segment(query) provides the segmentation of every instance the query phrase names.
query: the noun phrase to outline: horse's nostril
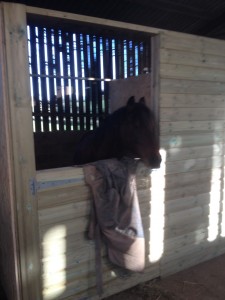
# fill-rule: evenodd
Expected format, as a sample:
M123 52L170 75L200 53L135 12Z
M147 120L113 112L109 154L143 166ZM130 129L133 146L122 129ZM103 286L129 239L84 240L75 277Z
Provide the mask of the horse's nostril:
M157 155L153 157L151 157L150 162L150 167L153 168L159 168L162 160L161 155Z

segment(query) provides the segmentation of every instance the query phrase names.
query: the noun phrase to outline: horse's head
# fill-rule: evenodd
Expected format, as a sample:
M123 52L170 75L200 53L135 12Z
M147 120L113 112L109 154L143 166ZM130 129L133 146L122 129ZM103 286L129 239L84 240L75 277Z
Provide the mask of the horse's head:
M152 111L147 107L143 98L140 99L139 102L135 102L134 97L131 97L128 101L124 109L124 114L123 121L121 125L120 135L121 135L122 146L126 151L125 155L141 158L142 161L148 166L152 168L159 168L161 161L161 157L159 151L159 145L156 124L154 116Z

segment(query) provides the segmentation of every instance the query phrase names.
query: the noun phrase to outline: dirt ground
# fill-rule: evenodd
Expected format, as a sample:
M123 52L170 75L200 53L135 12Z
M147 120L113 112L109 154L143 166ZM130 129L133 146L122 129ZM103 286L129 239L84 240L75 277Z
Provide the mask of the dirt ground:
M225 254L212 260L200 264L196 266L162 279L158 279L141 284L135 287L105 299L110 300L225 300ZM0 286L0 300L7 300L4 296Z
M196 266L167 277L163 279L158 279L145 283L139 285L135 287L120 293L107 298L107 300L225 300L225 254L212 260L200 264Z

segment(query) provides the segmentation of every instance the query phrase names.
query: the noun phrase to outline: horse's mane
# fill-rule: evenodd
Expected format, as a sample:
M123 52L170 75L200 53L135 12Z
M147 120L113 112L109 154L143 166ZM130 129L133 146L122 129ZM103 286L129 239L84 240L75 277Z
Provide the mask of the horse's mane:
M120 108L111 114L109 114L98 129L97 132L99 132L101 135L107 128L107 135L112 134L118 134L118 131L117 131L120 127L124 120L124 118L126 114L126 107L122 107Z

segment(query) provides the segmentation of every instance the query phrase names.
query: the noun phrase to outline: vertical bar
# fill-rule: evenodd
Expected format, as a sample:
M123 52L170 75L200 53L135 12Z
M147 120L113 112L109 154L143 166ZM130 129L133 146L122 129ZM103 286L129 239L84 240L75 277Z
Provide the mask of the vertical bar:
M101 118L102 111L101 102L101 81L99 80L97 82L96 80L96 85L95 96L97 101L96 102L96 126L98 127L100 122L102 121ZM95 70L95 77L99 79L102 77L101 76L101 72L100 53L100 40L99 36L96 36L96 51Z
M127 78L129 74L129 69L128 54L129 50L128 52L129 46L128 41L124 39L123 42L123 57L124 73L123 78Z
M104 38L103 48L104 64L104 70L105 78L113 78L113 71L112 62L113 64L112 57L112 39L110 38ZM108 115L109 109L109 99L108 101L109 95L109 83L105 81L104 84L104 95L103 93L104 99L104 108L103 113L104 111L104 117L103 115L104 119L107 113Z
M127 57L127 77L131 77L132 75L132 59L131 44L132 42L129 40L126 41Z
M84 68L86 77L90 77L89 60L88 46L89 47L90 47L89 42L89 36L87 35L83 35L83 46L84 64ZM86 109L85 113L86 119L85 130L90 130L91 123L90 118L90 92L89 83L87 80L86 82L85 97Z
M80 78L78 81L78 85L79 99L77 99L77 101L79 104L78 112L79 114L79 123L78 127L80 130L84 130L84 113L83 100L82 81ZM81 42L83 43L82 38L84 37L80 34L76 34L76 38L77 38L76 42L77 50L77 62L78 76L81 77L82 77L82 64L81 62L82 58L83 44L81 46Z
M48 61L48 66L50 78L49 77L49 82L50 102L50 109L49 107L50 113L51 131L56 131L56 94L54 86L54 80L53 76L55 75L54 69L55 71L55 60L54 53L55 49L54 40L54 30L49 28L46 32L47 34L47 41Z
M123 53L123 41L121 40L117 40L116 43L116 61L117 79L121 79L124 78L124 70Z
M71 83L72 87L71 104L72 124L73 130L78 130L78 117L77 112L76 89L76 81L74 78ZM74 34L72 32L69 36L70 57L71 67L71 77L73 78L77 75L75 73L76 63L76 50L74 38Z
M139 43L135 42L135 76L138 76L139 75L139 71L138 66L139 68L138 59L139 59L138 54L138 44Z
M139 74L142 74L144 72L145 64L145 58L144 51L143 42L140 42L139 45L138 49L139 51L138 50L139 64Z
M39 92L38 83L38 76L37 78L38 71L37 62L37 58L36 39L35 26L31 25L30 28L30 35L31 55L31 63L32 73L33 71L32 77L33 89L33 98L34 105L33 112L36 130L36 132L40 132L41 131L41 127L40 108Z
M68 33L64 32L62 32L62 45L63 52L62 50L63 56L63 73L65 77L63 80L64 82L64 93L65 97L64 102L64 126L64 130L69 131L70 131L70 93L71 95L70 89L68 75L69 77L70 66L68 38Z
M63 109L63 87L62 85L63 83L61 79L61 71L62 73L60 58L62 51L62 45L60 41L61 39L61 30L57 30L56 32L55 30L55 49L56 69L56 75L57 95L57 101L56 106L58 126L57 126L59 131L63 131L64 130Z
M90 109L92 117L92 123L93 129L97 127L96 116L96 96L95 92L96 88L96 82L97 81L93 80L91 81L90 82ZM95 62L96 58L96 37L92 35L90 35L90 74L92 78L95 78L96 74L95 70L96 66Z
M111 77L112 79L116 79L117 66L116 65L116 40L113 38L111 41L111 59L112 69L112 73Z
M129 45L130 61L130 76L135 76L135 45L134 41L129 41Z
M72 101L73 89L71 75L72 77L72 71L74 70L73 63L74 63L73 58L73 51L72 49L73 43L71 38L73 34L71 32L67 32L66 37L66 45L67 61L67 65L68 83L68 102L66 105L66 112L68 120L67 123L68 130L73 130L73 120L72 111L73 113L72 105Z
M38 38L39 49L39 53L36 54L39 56L40 70L40 74L42 75L40 78L40 84L39 88L41 88L41 90L39 90L39 95L41 95L42 104L41 111L41 116L43 121L43 125L42 129L44 132L48 132L49 130L48 110L48 106L47 91L46 79L45 75L46 75L45 65L46 61L45 62L44 43L44 39L45 29L42 27L38 27L38 32L39 40Z

